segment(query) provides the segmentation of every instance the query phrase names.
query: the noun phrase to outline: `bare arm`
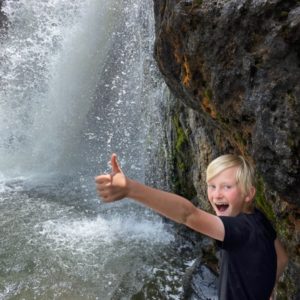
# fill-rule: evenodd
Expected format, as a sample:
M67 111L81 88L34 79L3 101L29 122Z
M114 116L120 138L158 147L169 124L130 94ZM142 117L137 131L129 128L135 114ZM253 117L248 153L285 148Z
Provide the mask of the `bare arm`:
M270 300L275 300L276 298L276 289L277 283L280 278L286 267L288 262L288 256L283 246L279 240L280 239L276 239L274 242L275 249L277 257L277 264L276 281L275 286L271 295Z
M288 261L288 256L283 246L279 240L277 238L274 243L277 256L277 267L276 280L278 281L284 270L287 265Z
M124 175L117 163L116 157L113 153L111 162L112 166L112 173L108 175L101 175L96 177L96 186L99 194L105 202L112 202L127 197L135 200L147 206L161 214L176 222L181 223L201 233L218 240L224 240L224 226L222 222L218 217L199 209L186 199L178 195L160 190L150 187L128 178Z

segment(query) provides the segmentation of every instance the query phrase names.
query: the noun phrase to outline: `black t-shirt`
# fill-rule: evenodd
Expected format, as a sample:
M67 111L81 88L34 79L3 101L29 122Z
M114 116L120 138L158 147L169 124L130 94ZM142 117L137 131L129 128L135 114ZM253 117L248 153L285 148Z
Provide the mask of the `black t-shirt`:
M250 214L246 214L242 213L235 217L220 216L225 228L225 237L223 242L217 242L221 249L221 269L219 281L219 300L268 300L275 284L277 260L274 242L276 238L276 233L270 223L266 218L259 210L255 209L254 213Z

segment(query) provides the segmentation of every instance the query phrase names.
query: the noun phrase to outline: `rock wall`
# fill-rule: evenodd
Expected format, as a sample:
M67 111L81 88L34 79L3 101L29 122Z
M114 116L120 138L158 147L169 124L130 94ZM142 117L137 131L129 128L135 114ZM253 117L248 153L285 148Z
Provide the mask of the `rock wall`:
M243 154L254 162L257 172L257 190L256 203L266 213L277 229L278 235L287 248L290 258L289 266L279 285L279 299L300 299L300 148L300 1L284 0L225 0L221 1L201 0L154 0L154 7L156 22L156 39L154 53L159 68L174 98L170 106L166 121L168 133L170 160L173 173L173 190L199 202L199 206L209 209L206 199L205 182L205 170L208 163L218 155L230 152Z

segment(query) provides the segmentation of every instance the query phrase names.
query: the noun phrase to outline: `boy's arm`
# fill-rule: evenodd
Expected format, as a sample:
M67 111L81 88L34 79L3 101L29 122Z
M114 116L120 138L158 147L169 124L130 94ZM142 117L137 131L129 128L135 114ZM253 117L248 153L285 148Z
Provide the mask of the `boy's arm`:
M284 271L285 267L287 266L288 260L288 256L283 246L277 237L274 242L277 258L277 264L276 279L275 286L271 295L270 300L275 300L276 298L276 289L277 283L281 276Z
M277 256L277 268L276 277L276 281L278 281L284 270L287 265L288 261L288 256L283 246L279 240L277 237L274 243Z
M96 177L96 186L99 194L105 202L112 202L127 197L131 198L147 206L172 220L185 225L199 232L215 239L223 241L224 239L224 226L220 218L197 208L188 200L178 195L153 188L130 179L125 176L118 165L115 154L113 154L111 159L112 169L112 173L108 175L101 175Z

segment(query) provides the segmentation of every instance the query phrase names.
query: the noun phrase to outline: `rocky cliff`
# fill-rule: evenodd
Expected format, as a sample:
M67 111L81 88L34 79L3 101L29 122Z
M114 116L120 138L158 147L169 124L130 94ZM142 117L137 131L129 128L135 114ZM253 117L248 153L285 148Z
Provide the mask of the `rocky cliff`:
M256 203L267 215L273 223L290 256L289 266L279 285L279 299L300 299L299 283L300 279L300 130L300 1L282 0L154 0L156 27L155 57L160 70L174 98L170 106L167 117L170 160L173 168L173 187L175 191L198 201L199 206L207 208L205 185L205 170L209 161L221 154L231 152L240 153L248 157L254 162L257 172L257 190Z

